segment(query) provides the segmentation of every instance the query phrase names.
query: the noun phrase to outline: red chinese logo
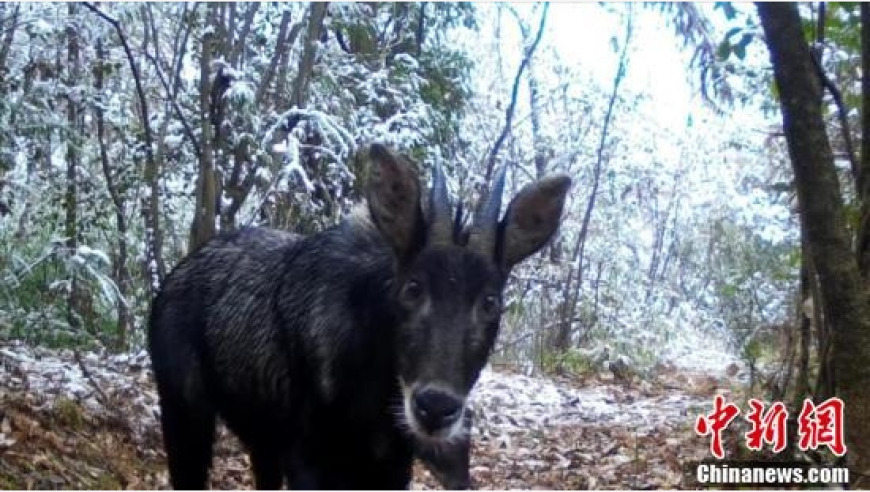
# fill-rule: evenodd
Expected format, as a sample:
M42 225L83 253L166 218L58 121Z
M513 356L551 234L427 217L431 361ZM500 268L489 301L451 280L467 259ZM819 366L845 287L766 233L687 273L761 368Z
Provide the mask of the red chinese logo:
M820 446L827 446L836 456L843 456L847 451L844 440L844 402L838 398L831 398L816 406L809 398L805 400L798 418L798 445L801 450L816 449ZM782 402L773 403L765 412L765 404L756 399L749 399L750 412L745 416L752 428L744 434L748 449L759 451L765 443L771 444L774 453L779 453L785 449L787 442L787 428L788 410ZM695 432L702 436L711 435L710 449L713 456L719 459L724 457L722 433L740 413L740 409L732 403L725 404L723 396L717 395L714 401L714 408L711 414L698 416L695 425Z
M695 431L700 435L712 434L711 447L711 452L715 457L720 459L724 457L724 450L722 444L722 432L740 412L739 408L732 403L724 404L724 399L721 395L717 395L714 404L714 411L710 414L706 416L699 416L695 425Z
M786 422L788 414L786 407L781 401L772 405L765 414L763 403L755 399L749 399L751 410L747 417L752 426L751 430L745 434L748 448L752 450L761 450L763 442L772 443L774 452L778 453L785 449L787 439L786 428Z
M840 398L831 398L816 406L811 400L806 399L798 419L800 437L799 444L800 450L815 449L822 445L826 445L835 455L840 456L845 455L846 447L844 443L843 425L844 403Z

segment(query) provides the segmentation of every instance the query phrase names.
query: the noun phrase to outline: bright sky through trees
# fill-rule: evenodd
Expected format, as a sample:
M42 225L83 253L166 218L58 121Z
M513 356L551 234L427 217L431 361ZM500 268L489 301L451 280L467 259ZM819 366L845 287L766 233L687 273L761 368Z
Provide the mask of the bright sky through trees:
M656 157L665 168L679 166L690 149L708 153L708 175L685 183L691 203L702 206L717 201L727 201L741 210L741 215L748 221L761 220L760 234L774 242L796 237L795 223L789 221L790 213L781 201L777 203L763 190L737 190L746 174L766 145L769 130L777 125L778 113L765 114L760 107L765 94L752 94L746 104L738 104L719 115L701 96L699 70L691 66L692 46L683 46L683 40L667 22L668 15L648 7L618 3L556 3L551 3L541 47L536 55L538 77L547 78L547 70L539 66L555 62L572 67L585 78L572 81L570 90L583 93L591 82L607 91L612 85L617 66L619 45L625 37L625 22L630 10L633 24L625 79L619 93L634 105L629 112L617 115L635 143L626 145L628 153L618 157L628 160L647 159L644 141L654 138ZM521 33L515 18L504 12L499 20L497 5L479 4L481 32L462 37L470 52L491 53L477 59L476 91L491 91L495 100L506 106L509 93L508 84L493 89L493 83L512 79L521 58ZM699 8L712 23L714 39L721 39L731 25L722 12L714 9L712 4L700 4ZM761 70L767 70L767 54L762 43L754 42L747 47L746 63ZM521 3L510 5L530 26L537 27L541 5ZM521 119L529 114L527 87L521 84L516 117ZM751 4L734 4L742 15L755 15ZM728 80L738 91L750 91L738 76ZM730 140L736 144L721 154L708 151ZM499 45L500 50L483 51L479 44L488 42ZM650 242L652 231L639 232ZM554 84L565 84L565 80L553 80ZM501 65L495 53L501 53ZM654 137L647 132L653 128Z

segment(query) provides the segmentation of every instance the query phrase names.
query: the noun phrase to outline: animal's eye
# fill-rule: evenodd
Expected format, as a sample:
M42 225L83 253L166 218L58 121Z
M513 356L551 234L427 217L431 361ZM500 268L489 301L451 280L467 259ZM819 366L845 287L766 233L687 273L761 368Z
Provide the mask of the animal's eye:
M411 304L415 304L423 297L423 287L417 280L411 279L406 282L402 288L400 295L403 302Z
M491 294L484 297L481 302L481 308L483 312L487 317L492 318L497 317L500 313L501 305L499 297Z

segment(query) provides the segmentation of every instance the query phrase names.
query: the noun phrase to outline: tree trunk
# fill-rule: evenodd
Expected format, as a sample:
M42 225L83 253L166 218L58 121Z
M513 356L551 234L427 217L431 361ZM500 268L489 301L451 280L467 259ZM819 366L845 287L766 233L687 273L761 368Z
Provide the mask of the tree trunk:
M0 39L0 73L5 76L7 68L6 65L14 37L19 25L19 15L21 4L7 4L5 3L0 6L0 32L2 32L2 39ZM11 15L6 8L12 8Z
M307 93L315 61L316 47L315 43L320 39L323 28L324 21L328 7L328 3L324 2L312 2L310 6L308 27L303 46L302 56L300 58L297 74L292 90L292 94L291 105L301 108L305 107L307 100Z
M317 43L321 36L329 4L325 2L311 2L309 8L307 27L305 35L302 41L302 52L297 66L296 75L291 87L291 98L289 102L290 106L299 109L306 108L308 101L308 92L314 69L318 47ZM289 196L278 197L275 204L276 225L283 228L291 228L298 232L307 233L305 224L301 224L295 218L296 210ZM298 118L287 122L282 132L276 132L272 139L282 138L303 120ZM312 152L305 152L301 157L303 168L310 171L315 167L311 161ZM308 139L313 141L305 142L309 149L315 149L319 144L317 135L313 135Z
M66 155L65 225L66 247L69 255L74 255L78 249L77 204L78 193L77 186L77 170L80 164L79 134L79 102L75 96L75 86L78 82L79 70L79 38L75 23L76 5L71 2L68 6L68 23L66 31L67 39L67 90L66 103L67 131L65 140L66 146ZM67 320L70 326L76 329L81 328L82 314L80 304L82 296L77 273L72 270L67 303Z
M810 269L805 259L802 259L800 273L800 288L799 303L797 311L797 318L800 329L800 343L799 362L795 398L796 408L804 398L808 397L810 388L809 379L809 368L812 320L812 314L809 310L812 297L810 286Z
M115 181L115 177L110 165L106 140L105 120L102 103L94 104L96 119L100 161L107 188L114 207L118 241L117 246L117 254L113 256L113 281L117 284L119 297L116 303L117 315L117 332L114 345L117 350L126 350L132 317L127 303L130 287L130 281L127 266L128 257L127 248L127 220L125 214L126 209L124 200ZM94 86L98 97L102 97L106 66L106 54L100 39L96 43L97 65Z
M222 118L217 106L222 104L222 92L219 97L212 97L216 86L221 83L220 74L216 74L214 83L211 82L211 66L219 29L203 35L200 62L200 78L199 85L200 107L201 150L196 188L196 202L189 243L188 251L192 252L213 237L217 230L215 225L217 197L215 154L218 150L216 143ZM208 25L214 26L218 18L217 10L223 7L217 4L209 4L207 12Z
M261 154L255 157L251 142L246 142L236 146L233 150L234 165L227 179L223 181L222 195L229 203L218 211L220 216L222 230L235 230L238 213L250 194L256 183L255 175L261 166L270 167L271 173L277 173L281 163L266 158ZM262 77L257 89L255 103L259 107L284 107L288 98L285 87L291 49L301 29L302 23L298 22L291 26L290 10L284 10L282 16L272 57ZM234 50L238 50L241 45L237 40ZM253 14L249 10L246 18L253 18ZM247 173L243 172L247 164Z
M139 66L129 44L124 30L118 20L106 14L93 4L84 2L84 6L111 25L118 36L123 48L130 69L132 74L139 106L142 127L144 135L145 161L143 177L147 186L146 193L142 200L142 217L145 230L145 271L148 277L148 286L152 298L156 296L166 273L166 269L162 251L163 237L160 221L160 196L159 183L161 168L154 151L154 142L148 103Z
M817 271L824 304L824 314L833 339L832 354L834 360L836 393L845 403L845 435L853 486L868 486L863 477L870 475L870 381L870 309L846 226L843 201L821 107L822 85L803 32L797 5L792 3L757 3L778 86L783 116L783 125L794 173L803 226L812 261Z
M861 111L861 149L859 166L858 181L856 185L860 204L861 219L856 243L857 249L858 261L865 285L870 279L870 72L870 19L870 4L860 3L861 44L861 92L862 96Z

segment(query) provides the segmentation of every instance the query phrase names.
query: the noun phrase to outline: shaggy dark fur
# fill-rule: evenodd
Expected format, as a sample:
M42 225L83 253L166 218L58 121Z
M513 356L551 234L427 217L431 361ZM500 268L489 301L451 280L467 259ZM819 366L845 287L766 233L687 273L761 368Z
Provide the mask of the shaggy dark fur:
M341 225L307 238L273 230L250 228L218 236L181 262L167 278L152 306L148 341L162 409L161 416L172 486L179 489L205 489L211 460L216 417L221 417L249 450L257 488L276 489L285 483L292 488L407 489L415 454L425 461L448 488L468 487L469 414L464 402L489 354L498 332L501 293L511 266L543 245L556 229L569 182L565 177L542 181L522 191L512 203L504 220L479 216L486 226L459 235L448 211L446 191L437 181L426 215L421 208L420 187L412 162L376 144L369 151L372 170L367 213L357 213Z

